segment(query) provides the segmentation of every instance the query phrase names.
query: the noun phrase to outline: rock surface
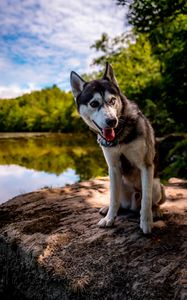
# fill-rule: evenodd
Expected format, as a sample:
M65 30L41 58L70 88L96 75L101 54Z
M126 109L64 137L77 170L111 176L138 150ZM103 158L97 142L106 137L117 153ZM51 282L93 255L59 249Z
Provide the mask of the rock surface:
M150 236L144 236L139 228L139 216L126 212L118 216L114 227L110 229L104 229L98 228L97 223L101 217L98 212L100 207L107 204L109 183L107 178L104 178L77 184L60 189L47 189L19 196L0 206L0 299L30 299L34 300L93 299L132 299L157 300L178 299L183 300L187 299L187 267L186 263L187 253L187 242L186 238L187 232L187 182L172 178L166 188L167 202L162 206L163 218L155 222L153 231Z

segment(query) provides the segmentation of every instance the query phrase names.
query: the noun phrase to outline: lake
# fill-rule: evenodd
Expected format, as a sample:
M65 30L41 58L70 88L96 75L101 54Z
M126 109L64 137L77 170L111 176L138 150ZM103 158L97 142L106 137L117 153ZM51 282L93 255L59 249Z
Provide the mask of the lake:
M76 182L93 178L107 175L107 167L103 156L102 151L96 141L96 137L89 133L87 135L79 134L57 134L49 133L43 134L39 133L35 134L31 133L0 133L0 204L18 195L47 187L62 187L68 184L72 184Z

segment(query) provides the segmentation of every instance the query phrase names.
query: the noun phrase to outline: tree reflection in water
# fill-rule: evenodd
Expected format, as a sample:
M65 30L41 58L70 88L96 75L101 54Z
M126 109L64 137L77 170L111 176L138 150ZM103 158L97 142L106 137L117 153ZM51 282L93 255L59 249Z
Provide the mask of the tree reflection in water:
M72 134L42 134L38 136L25 134L21 135L11 134L5 134L0 136L0 154L1 176L4 187L6 186L8 192L14 184L19 185L19 181L20 183L19 193L30 191L26 185L24 189L23 183L26 180L30 181L30 186L32 186L32 181L35 180L38 176L38 182L41 182L41 186L55 186L59 186L62 180L62 186L66 184L72 183L78 180L85 180L99 176L103 176L107 174L107 167L103 157L102 151L96 141L96 138L89 134L87 136ZM7 166L14 165L24 167L24 170L29 169L30 171L19 172L17 168L9 169L9 176L6 176L7 172ZM14 171L14 176L10 176L10 170ZM16 176L16 172L18 178L16 181L11 179ZM40 171L35 173L35 179L33 177L33 171ZM47 178L45 174L54 175ZM42 176L45 182L42 185ZM23 179L20 174L24 175L24 181ZM5 176L7 180L5 184ZM4 172L2 168L4 165Z

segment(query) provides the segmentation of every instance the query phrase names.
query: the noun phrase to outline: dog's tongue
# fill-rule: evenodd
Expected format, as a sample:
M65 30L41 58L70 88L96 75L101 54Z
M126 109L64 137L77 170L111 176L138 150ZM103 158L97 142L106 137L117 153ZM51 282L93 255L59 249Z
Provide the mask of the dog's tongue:
M102 130L102 132L104 137L107 141L111 141L114 140L115 136L115 132L113 128L106 128Z

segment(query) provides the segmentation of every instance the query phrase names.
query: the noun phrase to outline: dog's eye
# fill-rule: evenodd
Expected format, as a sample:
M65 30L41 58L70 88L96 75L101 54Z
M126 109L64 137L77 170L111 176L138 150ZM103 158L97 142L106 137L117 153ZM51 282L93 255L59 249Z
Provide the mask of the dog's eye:
M116 98L114 97L112 97L109 102L111 105L114 105L116 101Z
M99 107L100 103L97 101L92 101L90 104L91 107L95 108Z

